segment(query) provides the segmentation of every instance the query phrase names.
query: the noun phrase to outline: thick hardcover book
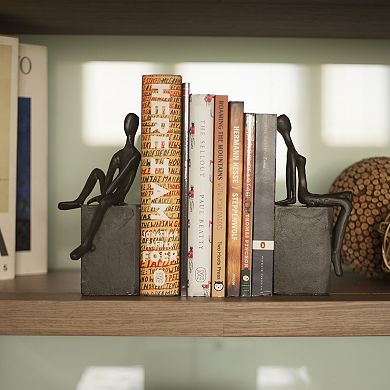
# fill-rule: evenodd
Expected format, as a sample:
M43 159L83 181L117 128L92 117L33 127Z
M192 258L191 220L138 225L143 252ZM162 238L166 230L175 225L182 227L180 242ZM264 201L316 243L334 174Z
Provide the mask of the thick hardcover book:
M47 273L47 256L48 214L47 206L48 198L48 114L47 67L47 47L20 43L19 50L18 125L17 170L16 226L16 275L35 274Z
M253 212L253 235L252 268L252 296L272 295L273 289L273 266L274 244L274 221L275 175L275 164L276 136L277 116L272 114L256 114L256 131L255 154L254 189Z
M13 38L0 36L0 280L11 279L15 277L15 247L16 213L16 170L17 140L17 100L18 92L17 88L18 80L18 38Z
M227 172L228 168L227 164L228 158L228 96L215 95L214 124L214 155L213 159L214 163L213 184L213 222L212 245L212 278L211 293L212 297L225 297L226 247L226 217L227 195Z
M255 114L245 114L244 137L243 190L242 225L242 237L241 270L241 280L240 295L246 297L251 297L251 286L252 254L252 240L253 218L253 191L254 169L254 157L255 135Z
M188 218L188 296L210 296L211 274L211 253L212 231L212 191L213 169L213 138L214 116L214 99L213 95L198 94L190 96L190 129L189 152L189 190L188 195L189 199Z
M182 138L181 161L181 194L184 194L181 197L181 220L180 257L181 261L180 266L180 296L187 296L188 278L188 263L187 259L188 245L188 198L187 194L189 189L188 184L188 162L189 140L189 101L190 87L189 83L183 83L182 88Z
M244 102L229 102L229 145L228 168L228 189L227 222L227 258L226 262L227 274L227 296L240 296L241 247L242 208L243 161L244 122Z
M142 78L141 159L141 249L140 272L140 294L145 295L178 295L180 290L180 221L181 155L182 113L182 77L175 75L149 75Z

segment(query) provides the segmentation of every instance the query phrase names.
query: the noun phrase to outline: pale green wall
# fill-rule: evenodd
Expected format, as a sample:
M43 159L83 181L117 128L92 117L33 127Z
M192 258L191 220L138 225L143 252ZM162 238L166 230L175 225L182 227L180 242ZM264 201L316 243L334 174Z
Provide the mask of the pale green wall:
M146 374L146 389L228 389L256 389L256 374L258 367L275 366L302 370L307 373L310 383L297 379L284 387L275 387L271 389L356 390L384 390L390 387L387 371L390 337L352 338L245 338L241 339L84 337L0 337L0 390L24 389L55 390L74 389L83 370L90 365L144 365ZM359 63L390 64L390 41L268 39L115 37L25 36L22 41L47 45L49 50L49 228L49 263L51 268L79 267L79 263L72 263L67 256L79 239L79 212L59 212L56 208L57 202L73 196L93 166L105 167L115 147L89 147L81 141L81 66L83 62L95 60L111 60L166 61L168 70L171 63L185 61L230 61L310 64L314 66L324 63ZM301 108L308 113L310 132L305 135L305 149L300 152L308 157L309 179L313 191L319 192L326 191L330 183L343 167L361 158L376 155L389 155L389 144L379 148L331 148L322 142L316 114L319 110L318 103L314 98L319 95L314 87L307 97L307 106ZM130 202L139 200L136 187L129 198Z
M146 61L163 63L167 72L171 70L173 64L181 62L232 62L283 63L307 65L309 74L307 91L301 109L304 113L302 123L294 123L294 132L303 131L304 146L299 151L308 158L308 178L312 192L326 192L331 182L344 167L362 158L377 155L390 155L390 143L378 148L332 148L324 143L321 136L319 86L315 70L321 64L390 64L390 40L319 40L239 38L139 37L35 36L24 36L22 42L48 45L49 58L49 268L79 268L79 263L72 262L67 255L79 242L79 211L59 212L56 207L58 202L76 196L90 171L95 166L105 169L112 154L119 147L94 147L86 145L82 139L82 65L89 61ZM135 184L128 198L129 202L139 202L139 185ZM285 195L282 184L278 182L278 198ZM227 79L225 93L229 93L229 84ZM140 95L140 90L128 92ZM269 94L273 91L263 91Z
M83 370L88 366L127 366L142 365L145 371L145 390L152 390L308 390L388 390L390 386L388 370L388 353L390 346L390 339L382 337L340 338L185 338L90 337L0 337L0 389L5 390L74 390ZM291 370L290 381L283 386L260 388L256 386L258 368L280 367ZM305 374L304 377L297 375L297 371Z

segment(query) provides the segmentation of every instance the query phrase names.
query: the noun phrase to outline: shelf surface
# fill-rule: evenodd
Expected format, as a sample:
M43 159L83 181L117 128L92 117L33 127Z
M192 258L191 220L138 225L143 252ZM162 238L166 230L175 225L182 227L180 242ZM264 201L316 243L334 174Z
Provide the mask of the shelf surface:
M162 1L152 0L99 0L95 1L87 0L70 1L66 0L37 0L33 2L26 0L2 0L0 12L1 34L90 34L137 35L214 36L308 37L333 38L390 38L390 4L388 0L235 0L199 0L195 1L173 0Z
M226 298L222 299L165 297L81 297L80 292L80 271L55 271L47 275L18 277L10 281L0 281L0 335L104 335L161 336L341 336L390 335L390 283L365 279L354 274L346 273L343 278L333 278L330 296L283 297L279 296L256 298Z

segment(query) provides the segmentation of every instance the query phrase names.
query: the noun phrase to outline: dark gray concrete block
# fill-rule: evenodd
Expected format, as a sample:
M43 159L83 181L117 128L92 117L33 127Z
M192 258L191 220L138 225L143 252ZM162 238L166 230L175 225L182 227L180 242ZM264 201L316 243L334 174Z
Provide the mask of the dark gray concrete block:
M140 246L140 209L139 205L124 205L122 206L113 206L108 209L105 215L102 223L93 241L96 250L87 253L82 257L81 266L81 289L82 295L139 295L139 268ZM86 206L82 206L81 215L82 222L81 233L83 238L90 224L95 210L97 206Z
M295 206L286 207L276 206L275 211L275 241L274 264L274 293L282 295L322 295L328 293L330 269L331 263L331 252L332 208Z

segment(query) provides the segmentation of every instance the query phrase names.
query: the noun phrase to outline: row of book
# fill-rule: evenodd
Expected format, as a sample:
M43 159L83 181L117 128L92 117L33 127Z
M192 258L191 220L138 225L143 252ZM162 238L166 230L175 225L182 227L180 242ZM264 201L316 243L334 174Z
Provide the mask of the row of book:
M177 295L222 297L227 296L256 296L272 294L274 232L275 152L276 144L276 115L245 113L243 102L228 101L228 96L207 94L190 94L189 85L176 75L143 75L141 126L141 236L140 293L146 295Z
M47 47L19 43L19 38L0 36L0 280L13 278L16 275L47 273L47 110Z

